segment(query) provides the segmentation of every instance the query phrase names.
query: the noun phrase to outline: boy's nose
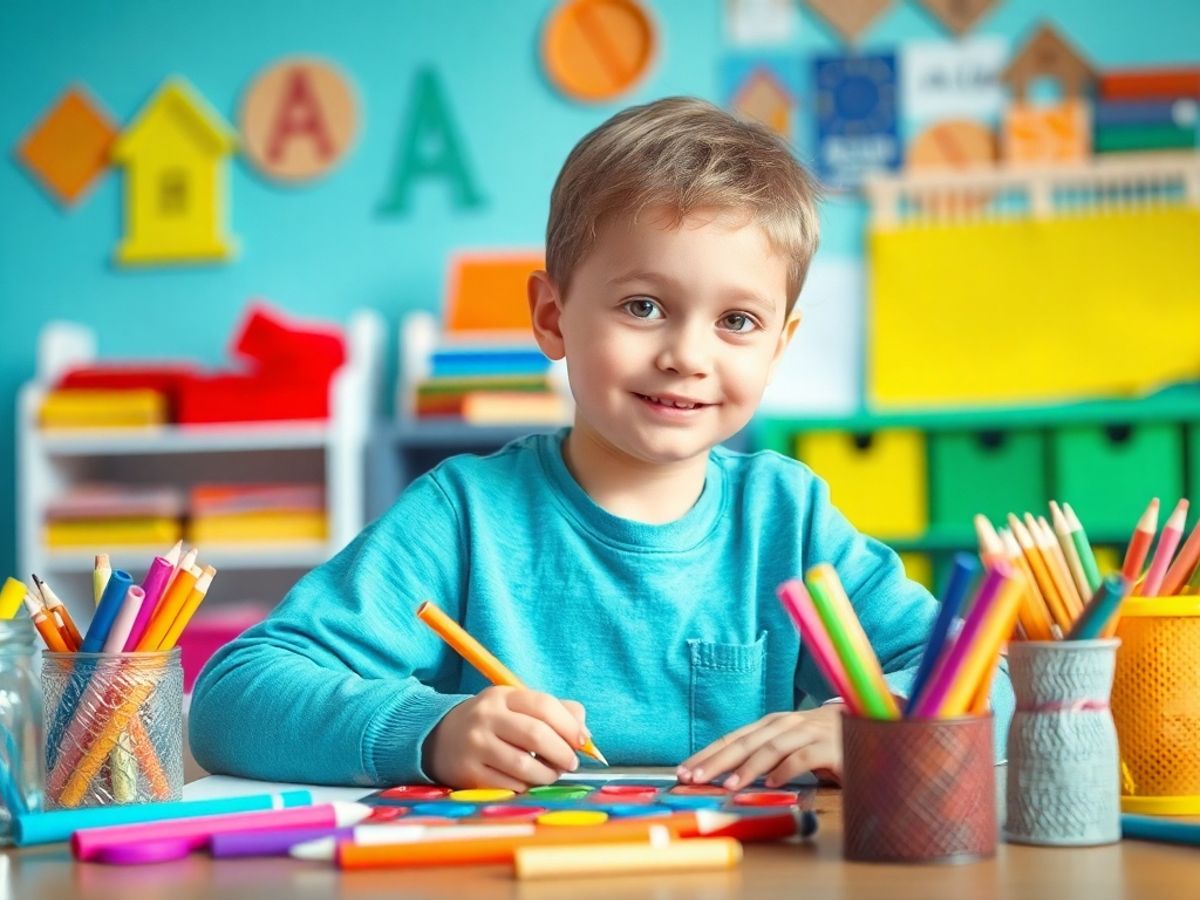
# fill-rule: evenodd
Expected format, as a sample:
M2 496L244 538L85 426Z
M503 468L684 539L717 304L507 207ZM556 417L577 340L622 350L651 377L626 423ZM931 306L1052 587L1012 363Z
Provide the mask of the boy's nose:
M661 370L684 376L706 375L711 367L711 354L703 336L696 334L693 329L679 328L668 334L660 350L656 363Z

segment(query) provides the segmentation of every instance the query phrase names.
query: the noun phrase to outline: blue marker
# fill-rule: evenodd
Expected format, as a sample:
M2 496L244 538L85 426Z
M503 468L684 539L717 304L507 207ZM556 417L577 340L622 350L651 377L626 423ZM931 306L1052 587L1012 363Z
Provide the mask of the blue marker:
M961 609L978 569L978 562L971 554L960 553L955 556L952 570L944 591L939 611L910 691L905 713L910 713L916 700L920 695L942 652L953 621Z
M100 601L96 608L94 616L80 647L80 652L95 653L100 652L115 619L123 603L127 591L133 582L131 575L126 571L117 569L112 571Z

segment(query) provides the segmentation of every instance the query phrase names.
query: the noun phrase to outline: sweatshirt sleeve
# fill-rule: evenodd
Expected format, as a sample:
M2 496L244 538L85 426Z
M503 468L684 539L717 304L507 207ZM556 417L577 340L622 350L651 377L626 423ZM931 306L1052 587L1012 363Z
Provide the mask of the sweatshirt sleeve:
M832 503L827 483L813 475L810 481L808 511L805 521L805 567L827 562L835 568L884 671L884 676L893 694L908 697L937 612L937 601L922 585L909 579L897 554L886 545L860 533ZM997 756L1003 756L1004 741L1015 702L1005 662L1001 662L989 695L996 720ZM798 673L797 687L819 701L829 698L831 692L810 656L802 652Z
M469 696L455 693L462 661L413 614L421 600L432 599L457 619L465 573L458 517L434 472L415 481L389 511L337 555L299 580L268 618L220 649L204 668L195 685L189 720L190 745L197 762L208 771L276 781L335 784L382 785L429 780L420 765L422 743L446 712Z

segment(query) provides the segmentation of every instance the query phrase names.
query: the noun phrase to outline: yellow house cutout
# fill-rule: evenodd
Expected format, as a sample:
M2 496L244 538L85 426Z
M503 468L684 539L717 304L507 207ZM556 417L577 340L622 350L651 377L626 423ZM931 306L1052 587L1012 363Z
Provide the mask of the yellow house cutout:
M184 79L174 77L163 86L114 145L113 160L125 169L125 235L115 254L119 264L198 262L229 259L237 245L226 233L228 170L226 159L236 149L236 133L218 116Z

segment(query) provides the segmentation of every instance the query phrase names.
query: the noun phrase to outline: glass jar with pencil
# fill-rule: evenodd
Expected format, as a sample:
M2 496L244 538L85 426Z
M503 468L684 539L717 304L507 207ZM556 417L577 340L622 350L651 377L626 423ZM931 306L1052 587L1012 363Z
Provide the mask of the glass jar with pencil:
M28 619L14 617L21 606L26 591L24 583L10 577L0 591L0 803L0 844L11 843L12 817L40 809L43 774L41 754L42 728L42 704L40 688L34 671L35 633Z

